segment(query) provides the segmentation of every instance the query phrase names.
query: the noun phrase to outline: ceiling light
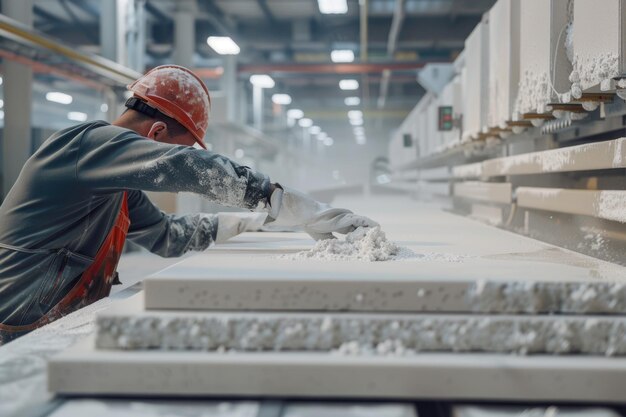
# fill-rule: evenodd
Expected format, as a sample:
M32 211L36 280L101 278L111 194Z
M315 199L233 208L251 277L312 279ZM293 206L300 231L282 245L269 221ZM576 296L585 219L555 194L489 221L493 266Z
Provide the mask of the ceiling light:
M348 112L348 117L351 119L358 119L363 118L363 114L362 111L358 110L352 110Z
M364 128L361 126L355 126L353 130L355 134L364 134Z
M235 157L239 159L243 158L245 154L243 149L236 149L235 152Z
M359 106L361 101L359 97L348 97L344 99L344 101L345 105L350 106Z
M354 52L351 50L334 50L332 51L331 52L331 60L336 63L354 62Z
M46 93L46 99L49 101L58 103L63 104L71 104L73 100L73 96L60 92L50 92Z
M276 85L274 81L269 75L261 74L250 75L250 81L255 87L264 88L272 88Z
M287 116L292 119L301 119L304 115L303 111L299 109L289 109L287 112Z
M356 143L359 145L365 145L367 141L365 137L363 136L361 136L356 138Z
M309 130L310 133L316 135L320 133L321 132L321 128L318 126L312 126Z
M325 138L323 143L324 143L325 146L331 146L335 143L334 142L333 138L329 137Z
M0 110L0 120L4 120L5 114L3 110Z
M347 0L318 0L318 5L320 13L325 14L344 14L348 12Z
M359 84L357 80L351 79L344 79L346 80L342 80L339 82L339 86L341 90L355 90L359 88Z
M102 103L100 107L101 112L106 113L108 110L108 104L106 103Z
M363 124L363 119L350 119L350 124L353 126L362 126Z
M313 126L313 122L311 119L307 118L303 118L298 121L299 126L300 126L304 128L308 128L312 126Z
M207 44L216 52L221 55L237 55L240 53L240 49L238 45L229 37L215 36L209 36L207 39Z
M322 131L323 132L320 132L317 136L317 140L322 141L328 137L326 133Z
M82 112L72 111L67 114L67 118L70 120L74 121L83 122L87 120L88 116L87 114Z
M287 105L291 104L292 100L290 96L287 94L276 94L272 95L272 102L278 105Z
M0 77L0 85L4 84L3 83L3 77Z
M4 102L1 98L0 100L0 108L3 108L4 106Z

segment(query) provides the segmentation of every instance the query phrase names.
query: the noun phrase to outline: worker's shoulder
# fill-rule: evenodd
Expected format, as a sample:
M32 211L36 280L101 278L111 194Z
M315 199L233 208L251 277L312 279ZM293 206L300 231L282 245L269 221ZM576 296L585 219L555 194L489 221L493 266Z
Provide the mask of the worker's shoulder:
M85 124L85 128L82 132L81 137L98 142L105 142L121 138L126 139L135 139L140 137L137 133L129 129L122 127L113 125L103 121L97 121L89 124Z

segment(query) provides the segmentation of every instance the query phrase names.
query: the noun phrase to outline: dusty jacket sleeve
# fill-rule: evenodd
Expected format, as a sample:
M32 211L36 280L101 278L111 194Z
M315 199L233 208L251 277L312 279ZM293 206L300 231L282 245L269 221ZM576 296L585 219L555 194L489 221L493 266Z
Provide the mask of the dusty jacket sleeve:
M202 251L215 242L217 232L218 220L216 215L199 213L191 215L179 216L165 214L154 205L142 191L128 191L129 214L131 222L128 234L129 239L154 253L164 257L175 257L180 256L189 251Z
M160 143L140 136L132 131L111 125L106 125L93 128L85 132L82 137L76 163L76 175L79 186L88 187L93 193L106 193L124 190L137 190L175 192L191 192L203 195L215 202L224 205L252 209L267 201L270 193L270 182L268 177L236 163L221 155L187 146L179 146Z

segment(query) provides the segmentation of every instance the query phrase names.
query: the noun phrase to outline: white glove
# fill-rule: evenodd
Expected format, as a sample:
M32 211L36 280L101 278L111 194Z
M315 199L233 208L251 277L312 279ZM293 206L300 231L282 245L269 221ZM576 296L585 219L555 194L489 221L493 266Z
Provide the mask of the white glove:
M260 229L264 223L267 216L267 213L240 213L235 212L231 213L217 213L218 224L216 238L216 243L221 243L237 235L247 231L256 231Z
M269 217L276 220L269 224L277 226L301 226L312 237L317 240L334 238L333 232L344 234L350 233L360 227L375 227L379 224L364 216L359 216L348 210L344 209L334 208L327 204L319 202L304 194L289 188L284 187L275 189L270 198L270 208Z

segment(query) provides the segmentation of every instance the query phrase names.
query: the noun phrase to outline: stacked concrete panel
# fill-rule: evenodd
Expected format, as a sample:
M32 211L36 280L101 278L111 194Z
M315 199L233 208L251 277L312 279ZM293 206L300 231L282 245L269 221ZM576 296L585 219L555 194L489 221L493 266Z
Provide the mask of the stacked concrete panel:
M559 101L559 94L568 92L571 84L569 78L572 68L566 49L566 42L571 28L568 7L572 0L525 0L520 3L520 50L519 89L515 106L514 118L519 119L524 113L545 113L547 104Z
M507 128L507 121L511 120L517 95L519 81L520 9L521 0L499 0L489 12L489 87L488 91L489 97L488 126L492 128Z
M466 62L465 71L465 79L464 83L465 89L463 96L464 106L465 111L464 116L463 133L462 137L464 142L473 140L478 138L480 134L487 130L488 91L489 69L489 23L487 18L483 18L482 22L477 26L467 39L465 43L465 58Z
M595 0L576 0L574 4L574 21L572 43L573 71L570 78L573 83L571 91L573 99L580 98L585 91L612 90L612 78L626 74L626 0L603 0L599 2Z

